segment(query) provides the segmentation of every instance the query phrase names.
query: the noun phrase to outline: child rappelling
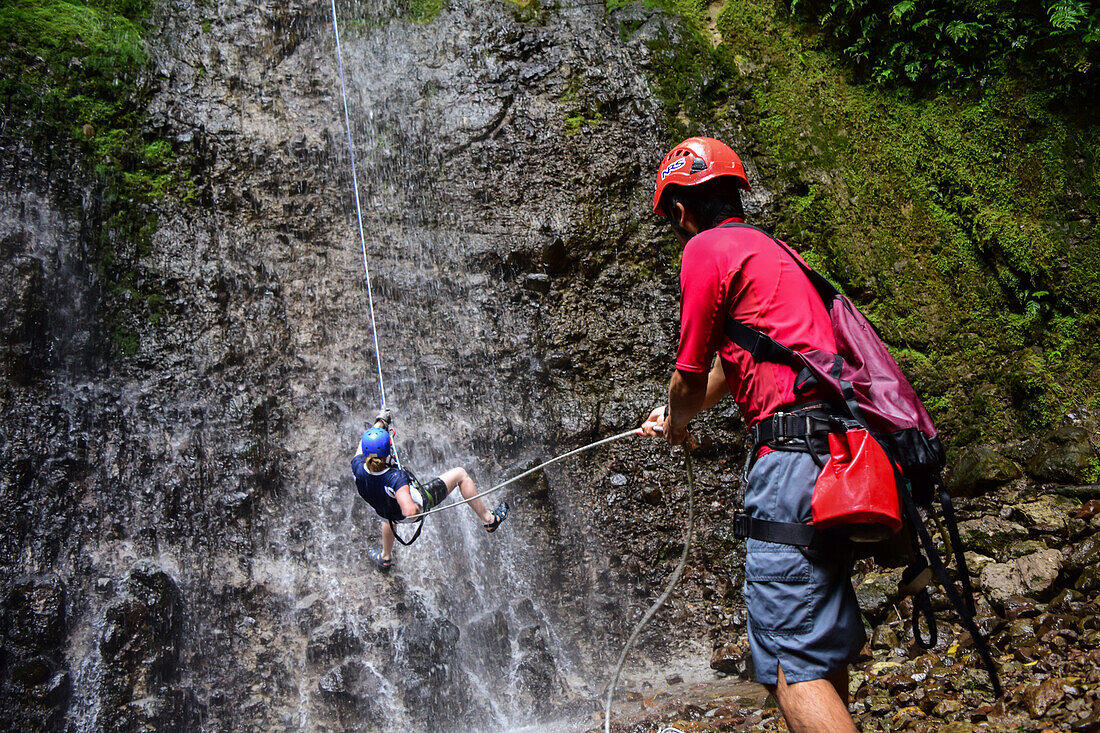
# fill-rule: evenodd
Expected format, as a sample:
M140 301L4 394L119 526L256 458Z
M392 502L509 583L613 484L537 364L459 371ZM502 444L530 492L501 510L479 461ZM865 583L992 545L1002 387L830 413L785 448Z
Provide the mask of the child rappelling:
M452 468L426 483L419 482L410 470L395 465L392 436L390 430L391 412L384 408L376 418L375 425L362 434L358 449L351 462L358 494L384 519L381 527L382 545L368 550L368 556L382 572L387 572L392 566L392 552L395 539L409 545L419 534L420 527L407 543L396 534L396 523L422 522L424 513L432 509L457 488L489 533L495 532L507 516L509 506L503 501L490 512L478 494L477 487L462 466Z

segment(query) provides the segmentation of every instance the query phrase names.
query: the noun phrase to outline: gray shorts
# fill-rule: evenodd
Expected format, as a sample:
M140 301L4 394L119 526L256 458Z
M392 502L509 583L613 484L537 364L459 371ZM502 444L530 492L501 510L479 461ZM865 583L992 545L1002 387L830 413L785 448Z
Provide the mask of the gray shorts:
M747 544L744 595L747 603L750 646L758 682L771 685L777 684L777 664L782 664L786 682L791 683L820 679L845 668L863 648L866 638L847 563L793 546L771 543L749 538ZM820 470L809 454L776 451L759 458L750 473L746 493L746 512L755 517L784 522L808 522L811 517L811 495Z

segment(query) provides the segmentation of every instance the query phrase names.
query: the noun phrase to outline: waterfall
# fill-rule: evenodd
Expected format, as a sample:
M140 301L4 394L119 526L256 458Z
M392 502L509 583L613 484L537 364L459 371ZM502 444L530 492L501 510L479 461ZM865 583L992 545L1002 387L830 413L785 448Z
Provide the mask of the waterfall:
M157 729L411 730L450 731L577 730L590 724L626 633L659 588L638 582L677 552L681 526L672 504L628 512L629 532L652 543L652 568L620 561L614 540L623 507L633 507L641 460L667 461L667 452L623 441L562 462L502 490L512 514L493 536L467 506L430 516L415 546L395 548L395 569L382 576L365 555L379 540L379 518L356 494L349 467L355 441L380 406L330 24L318 4L231 3L156 16L150 54L158 83L143 135L170 141L181 161L177 190L142 210L156 224L147 243L125 242L132 293L100 293L97 248L96 182L52 187L40 160L6 164L0 230L14 286L1 294L13 315L4 424L0 429L0 498L13 522L0 536L11 563L3 566L6 665L34 671L32 687L0 686L14 725L81 731ZM631 252L638 210L630 192L646 188L639 149L656 148L657 108L637 64L601 5L563 3L552 16L528 16L524 5L455 0L430 21L411 19L406 2L338 5L383 371L402 457L424 480L459 464L485 489L551 457L631 427L662 389L663 374L635 356L666 364L670 329L653 325L667 287L631 274L653 260ZM563 105L586 92L622 121L571 138ZM652 677L671 646L658 627L635 654L642 677ZM112 305L126 321L128 341L118 350L101 311ZM627 252L605 256L597 250L611 241Z
M586 541L588 523L561 470L547 472L541 505L522 496L536 481L510 489L514 513L495 535L487 535L468 506L429 517L422 538L413 547L395 547L393 572L382 577L364 555L378 541L378 518L354 493L348 469L355 441L379 404L366 295L358 265L356 224L349 194L341 229L339 265L323 275L346 283L339 291L344 328L329 357L336 372L329 385L340 393L337 421L327 426L298 424L295 429L322 438L328 447L302 459L304 472L318 481L306 517L315 530L311 554L292 571L295 586L309 585L302 604L324 604L331 620L311 630L307 657L324 662L318 689L303 691L303 726L317 725L311 710L335 708L386 729L493 730L575 728L599 693L605 674L576 642L584 623L557 624L578 608L562 598L587 594L553 581L561 570L539 550L565 537L572 546ZM454 27L419 25L393 20L344 35L343 52L383 370L402 457L425 480L453 466L464 465L482 489L546 457L569 438L550 435L544 426L560 424L538 397L544 369L531 351L540 326L538 309L516 308L500 283L506 272L487 254L510 250L508 227L520 226L498 202L463 200L479 192L478 177L494 177L523 161L478 156L467 181L449 180L445 173L454 142L437 134L438 129L461 130L468 146L508 118L511 98L469 93L494 64L430 52L445 46ZM350 187L349 159L341 150L326 169ZM549 511L560 512L550 532L534 523ZM609 610L585 609L597 619Z

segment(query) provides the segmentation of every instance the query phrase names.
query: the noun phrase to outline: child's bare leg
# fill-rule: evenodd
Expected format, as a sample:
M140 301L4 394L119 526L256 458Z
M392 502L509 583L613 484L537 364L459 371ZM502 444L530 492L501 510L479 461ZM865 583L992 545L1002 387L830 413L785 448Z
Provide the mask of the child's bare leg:
M465 500L477 495L477 488L463 467L456 467L445 472L438 477L445 483L448 494L457 487ZM494 517L487 509L484 502L480 497L468 502L472 510L481 518L482 522L488 524L494 522Z
M388 521L382 521L382 527L381 531L382 539L382 554L383 560L390 560L394 542L394 534L391 526Z

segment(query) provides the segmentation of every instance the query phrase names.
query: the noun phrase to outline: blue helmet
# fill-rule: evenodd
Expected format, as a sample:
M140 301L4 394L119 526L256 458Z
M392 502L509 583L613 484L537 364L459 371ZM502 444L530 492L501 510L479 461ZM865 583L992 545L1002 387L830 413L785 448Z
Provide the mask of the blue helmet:
M363 454L368 457L387 458L391 452L391 441L389 433L384 429L376 427L372 427L362 434L361 443Z

